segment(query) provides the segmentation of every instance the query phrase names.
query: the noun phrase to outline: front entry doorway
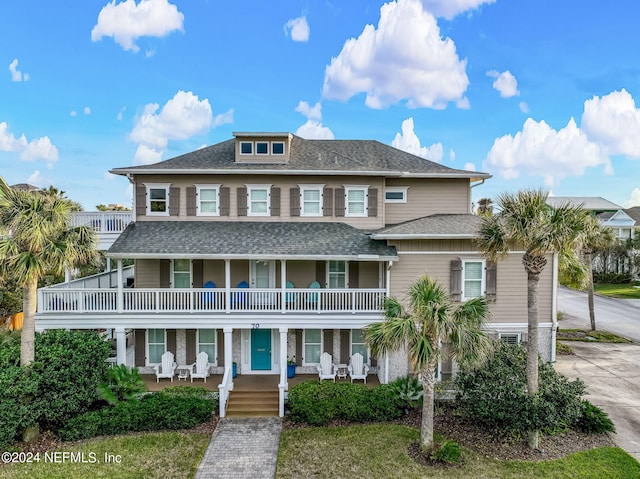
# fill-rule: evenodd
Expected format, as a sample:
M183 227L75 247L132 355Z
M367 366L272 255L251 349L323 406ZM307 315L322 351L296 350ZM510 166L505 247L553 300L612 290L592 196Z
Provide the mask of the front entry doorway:
M269 371L272 369L271 354L271 329L251 329L251 371Z

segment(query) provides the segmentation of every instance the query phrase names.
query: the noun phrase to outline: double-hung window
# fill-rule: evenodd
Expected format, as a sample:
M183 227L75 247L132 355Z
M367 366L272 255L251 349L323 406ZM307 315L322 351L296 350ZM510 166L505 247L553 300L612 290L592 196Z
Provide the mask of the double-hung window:
M310 365L319 364L322 347L322 329L304 329L304 352L303 365Z
M156 364L160 364L162 360L162 356L164 353L166 348L165 337L165 329L147 329L148 357L148 363L151 365Z
M347 287L347 269L345 261L329 261L328 276L329 276L328 280L329 288L334 289L343 289Z
M145 184L146 188L146 197L147 201L146 208L147 215L154 216L169 216L169 184Z
M197 344L197 353L203 352L207 353L209 360L212 364L216 362L216 329L199 329L198 331Z
M196 205L197 209L197 216L219 216L219 193L220 185L218 184L206 185L196 185L197 195L197 201Z
M323 200L322 193L324 185L300 185L301 207L301 216L322 216L323 212Z
M345 216L350 217L367 217L367 195L368 187L354 186L345 186Z
M363 336L362 330L355 329L351 331L351 355L359 353L363 356L364 363L369 363L368 351L368 347L364 339L364 334Z
M173 263L173 288L191 288L191 261L188 259L174 259L172 265Z
M484 260L472 259L474 260L463 260L462 263L462 301L465 301L477 297L483 296L485 291L485 264Z
M270 198L270 191L271 185L247 185L248 201L248 216L270 216L270 208L269 204Z

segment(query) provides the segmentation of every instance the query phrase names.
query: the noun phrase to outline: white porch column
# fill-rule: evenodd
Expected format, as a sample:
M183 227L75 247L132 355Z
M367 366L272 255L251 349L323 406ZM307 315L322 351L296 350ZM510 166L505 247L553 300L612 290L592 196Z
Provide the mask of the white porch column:
M117 260L117 311L121 313L123 310L124 301L123 300L123 261L120 257Z
M115 328L116 340L116 360L118 365L126 365L126 333L124 328Z
M281 260L281 311L283 314L286 313L286 260Z
M225 297L226 313L230 313L230 304L231 300L230 291L231 276L230 267L230 260L225 258Z
M106 259L106 271L109 272L111 271L111 259L112 258L108 257Z
M288 328L279 328L280 346L280 382L278 386L279 390L279 416L284 417L284 400L285 392L288 388L287 377L287 338Z
M387 296L390 296L390 284L391 272L391 268L393 265L393 261L389 261L386 271L386 292Z
M233 328L223 328L224 338L224 353L225 369L229 368L230 369L232 368L233 358L232 352L233 348L232 339ZM229 382L229 390L233 390L233 379L234 378L230 377Z
M66 270L65 268L65 283L69 283L71 280L71 271L68 267Z

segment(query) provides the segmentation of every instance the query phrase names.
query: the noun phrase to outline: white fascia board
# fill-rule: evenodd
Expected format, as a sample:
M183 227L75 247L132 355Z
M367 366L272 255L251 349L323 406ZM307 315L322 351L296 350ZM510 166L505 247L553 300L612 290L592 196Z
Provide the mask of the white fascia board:
M417 239L473 239L479 236L476 234L406 234L378 233L380 234L372 233L371 238L375 240L394 240Z
M136 254L128 253L107 253L107 257L117 259L216 259L245 260L315 260L355 261L362 260L384 262L398 260L398 256L358 255L298 255L268 254L253 254L249 255L239 254L172 254L140 253Z

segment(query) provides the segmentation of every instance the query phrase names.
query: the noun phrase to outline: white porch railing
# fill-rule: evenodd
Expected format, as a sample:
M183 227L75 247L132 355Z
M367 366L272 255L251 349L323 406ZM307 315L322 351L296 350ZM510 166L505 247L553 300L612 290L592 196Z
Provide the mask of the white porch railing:
M219 416L222 418L226 416L226 412L229 394L233 387L232 376L232 365L225 366L225 371L223 376L222 383L218 385L219 391Z
M382 312L386 289L285 289L284 296L281 289L218 288L176 289L156 289L134 288L124 289L119 293L117 289L85 288L43 288L38 291L38 313L53 313L122 312L131 313L194 312L232 312L352 313ZM119 294L123 297L118 301Z
M94 212L73 212L71 215L71 226L89 226L99 233L119 233L123 232L127 225L134 220L134 213L131 211L98 211Z
M104 272L66 282L60 283L47 287L47 289L95 289L116 288L118 283L118 270L113 270L108 272ZM127 280L134 277L134 266L129 266L122 269L122 278L123 284L127 284Z

